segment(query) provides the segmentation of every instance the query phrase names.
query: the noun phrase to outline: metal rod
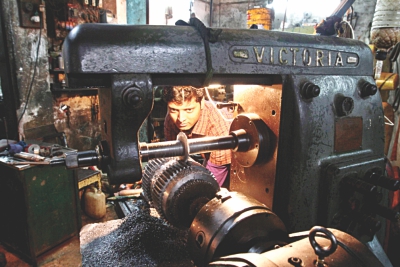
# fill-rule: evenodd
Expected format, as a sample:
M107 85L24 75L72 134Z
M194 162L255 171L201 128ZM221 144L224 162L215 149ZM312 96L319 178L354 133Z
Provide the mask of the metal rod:
M41 162L33 161L9 161L11 162L6 162L7 164L12 165L29 165L27 164L32 165L49 165L51 164L50 161L39 161Z
M99 161L99 158L95 150L91 150L87 151L82 151L78 152L78 162L79 166L93 166L98 165Z
M204 153L209 152L217 150L234 149L237 145L237 141L234 136L229 135L231 136L217 137L207 137L203 138L191 139L188 140L190 151L191 154Z
M355 1L356 0L344 0L340 2L340 3L333 12L331 16L343 17L344 15L347 11L352 5Z
M200 138L188 139L189 150L189 154L205 153L217 150L234 149L236 148L239 142L250 142L245 133L243 136L233 135L226 136L220 137L206 137ZM183 144L179 141L166 141L168 142L150 143L140 143L140 153L142 158L148 158L146 159L166 157L183 156L184 152Z
M209 27L212 27L213 15L213 0L211 0L210 3L210 23Z

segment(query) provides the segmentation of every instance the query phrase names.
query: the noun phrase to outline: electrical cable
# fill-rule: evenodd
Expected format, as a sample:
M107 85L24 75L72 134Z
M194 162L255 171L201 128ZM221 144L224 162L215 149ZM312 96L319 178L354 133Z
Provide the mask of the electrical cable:
M392 77L396 74L394 73L393 73L387 77L382 83L379 87L378 89L381 90L386 82Z
M36 53L34 68L30 85L27 95L24 107L18 120L18 126L26 110L29 100L33 85L34 80L36 75L36 71L38 62L39 52L41 42L42 28L42 18L40 19L39 38Z
M350 23L346 21L343 21L339 24L343 24L346 25L346 28L343 28L343 26L341 26L344 31L343 33L339 34L339 37L341 37L355 39L354 31L353 28ZM349 36L348 31L346 30L350 29L351 36Z
M389 54L389 58L391 62L395 62L397 59L400 52L400 42L399 42L394 45L394 46L389 49L390 53Z
M400 93L399 88L396 88L394 99L392 105L392 107L395 112L398 110L400 102Z
M212 61L211 52L210 48L209 43L214 43L218 41L218 37L221 33L223 29L218 29L216 30L209 28L206 27L203 22L201 22L198 18L194 17L195 18L190 18L189 23L186 22L182 20L178 20L175 24L177 26L191 26L195 28L198 32L203 40L205 50L206 60L206 66L207 68L204 83L203 81L203 86L208 86L212 78L214 70L212 66Z

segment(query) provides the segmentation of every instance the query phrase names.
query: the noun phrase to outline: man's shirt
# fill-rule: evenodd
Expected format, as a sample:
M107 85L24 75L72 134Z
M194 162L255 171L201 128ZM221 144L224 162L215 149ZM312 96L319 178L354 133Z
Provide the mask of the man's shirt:
M225 136L229 135L229 130L231 122L223 119L221 115L211 103L207 101L204 101L204 106L201 111L199 119L195 125L192 129L190 134L188 134L188 138L195 138L209 136ZM231 163L231 150L218 150L210 153L210 157L208 160L212 163L216 165L223 165ZM165 140L169 141L176 140L177 135L180 131L176 126L168 114L167 115L164 122L164 132ZM227 119L231 118L232 114L228 113L225 108L225 113L223 110L222 112Z

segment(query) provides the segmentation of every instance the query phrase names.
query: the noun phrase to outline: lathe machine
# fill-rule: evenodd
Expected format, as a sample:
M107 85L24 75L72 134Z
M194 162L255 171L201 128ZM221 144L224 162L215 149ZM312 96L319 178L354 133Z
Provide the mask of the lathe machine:
M110 184L132 183L143 179L144 198L157 208L161 216L173 225L190 231L188 243L196 265L235 266L342 266L379 266L383 263L364 244L383 233L386 219L396 220L394 211L389 210L385 201L388 190L399 190L399 182L385 175L384 134L384 117L380 95L373 79L373 56L369 47L361 42L351 39L260 30L234 29L209 29L192 20L190 26L146 26L90 24L75 27L64 42L63 53L69 88L99 87L103 142L94 151L72 152L67 155L65 163L69 168L97 165L108 174ZM176 141L142 144L138 138L139 128L152 111L155 86L188 85L200 87L210 84L234 85L233 101L219 104L221 108L230 108L234 115L229 136L189 139L180 134ZM188 156L217 149L231 149L233 154L229 191L219 189L210 173ZM307 231L315 226L310 234L298 231ZM144 172L141 164L148 161ZM303 240L309 235L311 243Z

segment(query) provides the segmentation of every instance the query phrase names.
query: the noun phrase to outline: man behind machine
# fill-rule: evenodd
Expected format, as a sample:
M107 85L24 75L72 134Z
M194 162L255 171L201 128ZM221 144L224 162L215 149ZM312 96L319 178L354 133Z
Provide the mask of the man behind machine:
M164 87L163 94L164 99L167 103L168 109L164 124L164 134L166 140L175 140L179 132L184 132L188 138L195 138L209 136L225 136L229 134L230 122L224 118L212 104L204 99L204 88L197 88L190 86L177 86L173 87ZM219 185L226 188L229 188L229 172L231 160L231 150L218 150L210 153L205 156L205 165L214 175Z

